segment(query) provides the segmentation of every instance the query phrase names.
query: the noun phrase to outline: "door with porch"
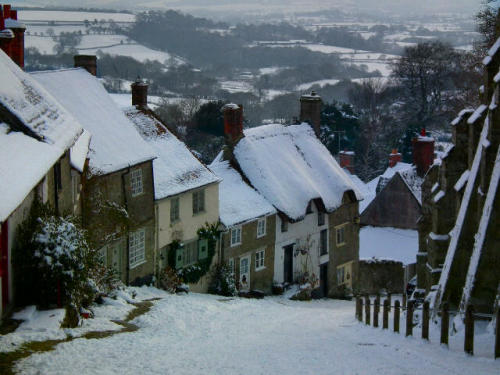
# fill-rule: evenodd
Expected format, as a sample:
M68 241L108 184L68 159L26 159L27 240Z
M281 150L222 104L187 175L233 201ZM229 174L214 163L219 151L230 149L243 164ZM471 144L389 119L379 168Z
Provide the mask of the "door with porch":
M289 284L293 283L293 244L286 246L283 248L284 252L284 283L288 283Z
M239 275L239 279L240 291L249 291L250 289L250 273L251 259L250 255L246 255L248 256L241 257L240 260Z

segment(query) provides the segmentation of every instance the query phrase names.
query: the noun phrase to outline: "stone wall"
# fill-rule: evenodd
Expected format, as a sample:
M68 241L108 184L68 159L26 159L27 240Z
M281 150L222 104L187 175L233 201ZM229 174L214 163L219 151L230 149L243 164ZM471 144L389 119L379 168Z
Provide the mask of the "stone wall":
M405 290L404 279L404 271L403 264L397 261L381 260L359 260L358 290L359 294L375 294L384 290L390 293L401 293Z

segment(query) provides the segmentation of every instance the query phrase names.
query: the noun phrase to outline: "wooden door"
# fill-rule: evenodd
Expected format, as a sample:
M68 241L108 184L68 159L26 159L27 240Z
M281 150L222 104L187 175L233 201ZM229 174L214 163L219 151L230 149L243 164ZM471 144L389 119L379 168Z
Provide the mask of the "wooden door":
M284 283L289 283L290 285L293 281L293 244L284 247Z

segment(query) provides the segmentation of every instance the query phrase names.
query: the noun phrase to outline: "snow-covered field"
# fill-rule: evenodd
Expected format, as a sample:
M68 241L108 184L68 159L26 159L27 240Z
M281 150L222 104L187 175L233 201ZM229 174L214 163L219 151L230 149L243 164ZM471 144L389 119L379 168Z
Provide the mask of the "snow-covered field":
M360 229L360 246L359 251L360 259L370 259L374 258L382 260L395 260L400 261L406 264L416 263L416 257L418 250L418 231L414 230L385 227L377 227L367 226Z
M415 337L406 339L403 335L366 326L354 320L354 301L324 300L305 302L295 302L279 297L266 297L263 301L195 294L183 295L167 295L158 291L155 295L163 296L148 312L132 321L140 330L100 339L78 339L60 344L51 352L34 354L18 363L17 370L24 374L201 374L392 374L458 375L463 374L498 374L500 363L492 359L494 336L478 329L477 342L478 356L468 357L460 351L460 335L451 339L450 350L439 345L432 334L430 343L417 338L419 330L415 329Z
M54 21L59 22L63 21L66 22L82 22L86 20L90 21L99 20L97 21L103 20L107 21L112 20L115 22L135 22L135 14L119 13L93 12L65 11L57 11L49 10L51 11L35 10L21 10L19 13L19 19L25 21Z

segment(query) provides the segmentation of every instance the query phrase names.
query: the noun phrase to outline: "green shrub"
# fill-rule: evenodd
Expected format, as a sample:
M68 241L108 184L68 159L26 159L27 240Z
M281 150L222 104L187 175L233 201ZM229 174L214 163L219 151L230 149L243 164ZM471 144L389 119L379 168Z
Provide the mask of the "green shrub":
M235 283L234 276L231 270L227 264L218 264L215 268L213 272L213 276L209 288L209 293L225 296L233 296L237 295L237 291Z

